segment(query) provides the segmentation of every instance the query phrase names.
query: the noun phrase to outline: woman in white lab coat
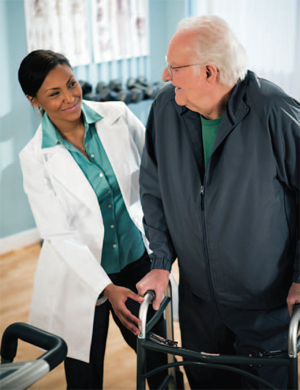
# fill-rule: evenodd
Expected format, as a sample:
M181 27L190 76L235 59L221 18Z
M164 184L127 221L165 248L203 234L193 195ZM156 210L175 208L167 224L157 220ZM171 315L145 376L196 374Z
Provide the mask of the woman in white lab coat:
M42 122L33 138L20 153L20 158L24 181L24 185L38 229L43 240L43 244L36 272L29 320L32 324L62 337L68 344L68 356L65 362L65 368L68 389L102 389L103 363L110 310L127 343L135 349L139 320L137 316L139 305L142 300L134 291L135 285L150 269L142 223L142 210L140 205L138 184L140 159L145 137L144 127L123 102L83 102L81 87L75 78L68 60L62 55L51 51L37 50L25 57L20 66L19 79L22 88L30 103L42 113ZM149 358L149 367L162 365L164 360L159 353ZM156 388L156 377L149 386ZM160 332L161 322L155 332Z

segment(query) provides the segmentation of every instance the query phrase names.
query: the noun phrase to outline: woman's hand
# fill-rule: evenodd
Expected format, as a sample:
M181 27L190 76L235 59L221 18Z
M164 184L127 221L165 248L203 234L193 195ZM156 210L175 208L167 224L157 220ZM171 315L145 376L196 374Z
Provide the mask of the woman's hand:
M111 284L110 284L104 289L103 294L110 302L115 313L120 320L122 324L134 334L137 336L141 333L138 327L141 324L141 320L133 315L128 309L125 304L125 303L129 298L140 303L143 303L143 298L129 289Z

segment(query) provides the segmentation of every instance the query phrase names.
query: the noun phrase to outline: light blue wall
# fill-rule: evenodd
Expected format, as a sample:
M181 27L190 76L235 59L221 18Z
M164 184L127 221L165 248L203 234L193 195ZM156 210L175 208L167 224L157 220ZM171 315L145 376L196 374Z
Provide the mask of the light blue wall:
M34 223L27 199L23 191L22 184L22 177L19 163L18 154L20 151L33 135L38 123L37 119L33 111L26 101L20 90L17 78L17 72L20 61L27 54L26 45L23 1L6 1L0 0L0 26L1 30L0 39L0 67L1 71L0 118L0 238L34 227Z
M0 239L35 227L35 225L27 199L22 187L22 178L18 155L21 150L33 136L40 120L39 116L31 107L22 93L17 80L17 70L22 59L27 54L25 24L24 5L24 0L0 0L0 110ZM160 81L162 71L164 67L164 60L169 39L174 32L178 21L188 13L187 0L149 0L150 33L150 53L149 57L106 64L102 66L94 64L90 66L79 67L74 69L76 77L90 81L94 86L99 79L120 77L124 83L129 76L136 76L143 72L150 82ZM141 120L145 122L149 105L143 101L140 106L136 105L132 108L136 115L140 116Z

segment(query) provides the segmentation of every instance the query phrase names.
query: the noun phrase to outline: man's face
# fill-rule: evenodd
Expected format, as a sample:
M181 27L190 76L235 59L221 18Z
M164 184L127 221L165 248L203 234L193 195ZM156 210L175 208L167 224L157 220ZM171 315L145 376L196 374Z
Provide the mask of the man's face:
M169 44L166 59L169 66L165 67L162 77L163 81L171 81L175 88L175 99L177 104L181 106L185 106L197 112L205 91L205 84L206 74L204 64L195 56L195 52L193 48L193 44L194 36L192 32L181 31L174 34ZM182 68L173 69L173 68L180 67Z

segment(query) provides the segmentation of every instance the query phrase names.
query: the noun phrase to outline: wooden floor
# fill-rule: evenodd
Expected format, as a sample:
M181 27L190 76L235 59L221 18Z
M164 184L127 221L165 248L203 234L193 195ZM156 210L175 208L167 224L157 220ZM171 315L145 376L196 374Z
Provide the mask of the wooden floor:
M13 252L0 256L0 338L7 326L15 322L27 322L33 283L34 274L40 250L40 246L35 244ZM106 353L104 372L104 389L121 390L134 390L136 386L136 358L135 354L127 345L123 340L118 329L113 320L110 323ZM66 388L66 384L64 374L63 363L39 381L34 384L30 389L43 390L62 390ZM34 347L21 341L18 347L18 353L14 361L23 361L34 360L42 353ZM180 334L178 323L174 323L175 340L180 341ZM173 268L173 275L178 279L178 269L176 263ZM186 390L190 389L185 376L185 386Z
M33 283L34 274L40 250L40 246L37 244L0 256L0 338L7 326L15 322L27 322ZM118 329L113 320L110 323L106 352L104 372L104 389L121 390L134 390L136 387L136 355L124 341ZM62 390L66 388L63 365L63 363L39 381L29 388L31 389L42 390ZM21 341L18 346L18 352L14 362L33 360L37 358L41 353L41 351L30 345ZM175 340L180 340L180 331L176 322L174 325L175 336ZM186 385L186 389L190 389L185 377Z

